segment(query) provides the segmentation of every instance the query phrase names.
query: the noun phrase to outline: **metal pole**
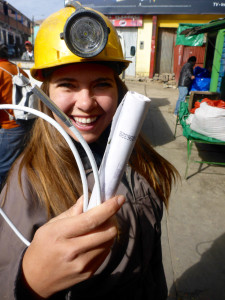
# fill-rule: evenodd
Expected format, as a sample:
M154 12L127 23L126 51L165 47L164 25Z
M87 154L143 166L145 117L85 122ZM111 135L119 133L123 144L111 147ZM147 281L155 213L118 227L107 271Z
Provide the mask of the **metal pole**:
M32 45L34 45L34 16L32 16Z

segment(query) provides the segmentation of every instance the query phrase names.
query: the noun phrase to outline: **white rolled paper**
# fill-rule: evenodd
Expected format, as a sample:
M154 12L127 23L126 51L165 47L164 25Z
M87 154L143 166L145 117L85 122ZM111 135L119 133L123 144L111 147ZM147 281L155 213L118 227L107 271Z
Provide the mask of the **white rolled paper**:
M119 106L113 119L111 130L103 159L99 171L101 191L101 196L102 202L110 198L115 195L119 184L123 175L126 166L146 116L151 100L143 95L129 91L127 93ZM94 187L89 203L88 208L89 209L96 206L96 188Z

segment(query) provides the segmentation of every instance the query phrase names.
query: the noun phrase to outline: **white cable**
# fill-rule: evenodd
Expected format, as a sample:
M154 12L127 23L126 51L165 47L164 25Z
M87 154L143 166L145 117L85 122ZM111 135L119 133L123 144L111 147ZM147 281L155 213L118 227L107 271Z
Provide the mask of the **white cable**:
M31 108L18 105L7 104L4 104L0 105L0 110L5 109L10 109L23 110L23 111L31 113L45 120L54 126L63 136L67 142L74 156L78 166L79 172L80 170L81 179L83 186L84 201L88 204L88 187L86 175L80 156L75 146L70 137L60 125L53 119L47 115L37 110ZM17 229L7 217L0 208L1 211L0 211L2 215L5 220L16 234L26 245L30 243L24 238L21 238L22 236Z
M92 152L89 147L87 143L82 136L78 130L73 126L69 127L69 129L74 133L81 144L86 152L89 159L92 167L93 173L95 179L96 193L96 206L101 204L101 195L100 180L97 166ZM87 211L89 203L88 199L87 201L84 200L83 206L83 210L84 212Z
M27 246L31 245L30 244L30 242L26 239L24 237L18 230L7 216L0 207L0 213L5 220L11 228L23 243Z

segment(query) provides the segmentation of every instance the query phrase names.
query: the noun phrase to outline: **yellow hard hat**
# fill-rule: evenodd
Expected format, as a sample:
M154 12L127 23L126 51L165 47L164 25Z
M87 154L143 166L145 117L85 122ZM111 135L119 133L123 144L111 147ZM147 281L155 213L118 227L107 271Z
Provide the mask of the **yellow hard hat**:
M34 66L30 71L33 78L42 81L44 80L43 71L49 68L60 66L66 64L86 62L98 62L117 63L119 68L118 73L127 68L130 62L130 61L124 59L123 53L119 38L115 28L106 16L97 11L90 8L82 7L79 2L71 1L73 5L70 5L49 16L41 25L37 34L34 47L34 52L35 62Z

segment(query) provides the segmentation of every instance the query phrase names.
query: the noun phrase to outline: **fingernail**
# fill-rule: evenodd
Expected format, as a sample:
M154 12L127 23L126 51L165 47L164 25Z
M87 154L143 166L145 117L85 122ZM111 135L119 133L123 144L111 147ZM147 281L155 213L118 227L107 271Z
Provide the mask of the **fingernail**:
M125 197L123 196L118 196L117 201L120 206L122 206L122 205L125 201Z

